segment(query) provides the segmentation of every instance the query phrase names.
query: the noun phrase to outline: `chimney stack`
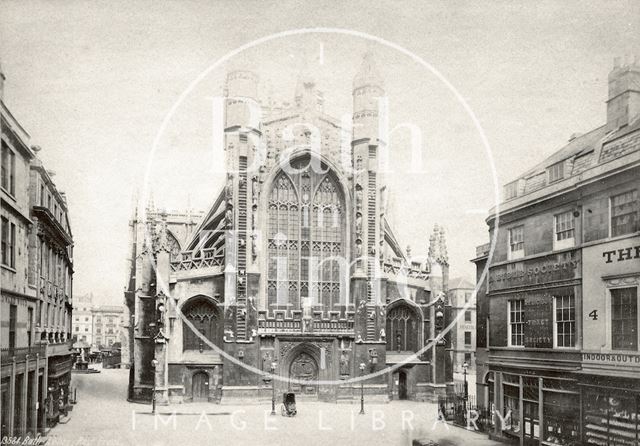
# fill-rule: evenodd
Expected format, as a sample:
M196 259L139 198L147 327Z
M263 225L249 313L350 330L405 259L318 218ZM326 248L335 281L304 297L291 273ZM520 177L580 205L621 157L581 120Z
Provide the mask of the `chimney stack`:
M637 56L632 59L625 56L625 62L622 66L620 57L614 58L614 63L613 68L608 77L607 121L606 128L607 132L612 131L630 124L640 116L640 66L637 62Z

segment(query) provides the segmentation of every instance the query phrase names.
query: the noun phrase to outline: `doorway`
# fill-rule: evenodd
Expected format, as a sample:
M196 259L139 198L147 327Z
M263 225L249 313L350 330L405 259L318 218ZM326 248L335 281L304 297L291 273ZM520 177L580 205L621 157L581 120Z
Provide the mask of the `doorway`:
M540 429L539 428L539 422L538 403L533 401L523 400L523 409L524 431L524 439L523 444L526 446L533 446L539 444Z
M192 400L195 402L204 402L208 401L209 387L209 378L206 372L201 371L194 374L192 378Z
M290 383L291 390L302 395L317 395L318 366L314 358L305 352L301 352L291 363L289 370L289 377L298 382Z
M405 371L399 371L398 376L398 396L399 400L406 400L407 398L407 375Z

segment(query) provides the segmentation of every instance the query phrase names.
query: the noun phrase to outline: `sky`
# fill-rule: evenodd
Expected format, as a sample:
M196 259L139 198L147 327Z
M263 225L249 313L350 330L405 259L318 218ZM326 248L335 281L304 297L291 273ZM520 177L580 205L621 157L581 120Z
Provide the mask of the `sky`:
M390 193L389 219L403 247L411 244L413 254L425 254L433 225L438 222L446 228L452 276L474 277L475 247L488 241L486 214L496 200L494 182L503 185L563 146L573 133L584 133L604 123L607 77L615 57L640 53L640 3L636 1L494 1L454 2L281 1L63 1L49 2L0 0L0 60L6 77L4 102L42 150L39 156L55 174L54 181L67 195L74 238L74 294L93 293L97 303L121 304L125 285L129 218L134 194L152 190L157 207L207 209L223 182L217 152L211 146L211 97L221 94L226 64L211 71L174 110L162 132L163 121L192 82L226 54L258 38L293 29L327 27L366 33L393 43L427 62L442 78L395 49L347 34L308 34L276 39L249 49L230 60L229 66L250 66L260 77L260 93L291 102L301 61L307 60L326 101L325 110L338 118L351 111L351 84L363 54L369 50L378 61L389 100L391 126L409 122L420 129L424 168L414 172L408 132L398 131L390 142L392 173L385 175ZM443 79L455 88L473 112L490 146L490 157L471 117ZM492 175L491 159L498 177Z

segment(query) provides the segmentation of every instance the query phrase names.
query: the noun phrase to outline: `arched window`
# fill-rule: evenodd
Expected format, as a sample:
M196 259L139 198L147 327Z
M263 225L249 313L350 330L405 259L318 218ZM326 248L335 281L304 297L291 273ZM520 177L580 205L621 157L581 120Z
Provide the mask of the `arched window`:
M405 351L416 352L418 349L419 325L419 321L415 311L405 304L393 308L387 313L386 326L386 338L387 350L398 351Z
M310 157L304 157L291 162L289 172L280 172L276 177L269 195L268 214L268 242L267 301L268 309L300 309L306 297L311 304L321 306L325 312L344 302L344 282L340 262L329 258L343 258L345 254L345 212L344 197L336 179L323 163L310 163Z
M177 261L179 258L181 250L180 245L176 238L171 233L167 232L167 238L168 244L170 251L170 262Z
M186 319L208 340L217 345L220 339L220 330L219 315L216 306L208 300L202 297L195 297L188 301L182 308L182 312ZM188 326L186 322L183 322L183 350L199 350L199 351L211 349L211 347L203 340Z

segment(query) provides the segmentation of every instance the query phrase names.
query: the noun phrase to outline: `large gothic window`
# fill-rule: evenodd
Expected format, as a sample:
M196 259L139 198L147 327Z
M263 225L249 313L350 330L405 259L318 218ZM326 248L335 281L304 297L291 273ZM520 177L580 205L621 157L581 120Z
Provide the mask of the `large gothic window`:
M387 313L386 328L386 338L387 350L416 352L418 350L419 326L419 321L415 311L405 304L402 304L393 308Z
M214 344L219 344L219 334L221 325L219 323L219 315L216 306L203 297L196 297L188 301L181 310L185 317L203 336ZM183 322L183 346L184 350L199 350L199 351L211 349L211 347L203 340L188 326L186 322Z
M307 299L311 305L320 305L326 311L344 303L344 283L340 260L345 256L345 213L344 198L335 178L322 163L310 163L308 157L292 161L287 172L280 172L276 177L269 195L268 222L268 242L267 301L269 309L301 309Z
M181 250L180 245L176 238L171 233L167 232L167 236L168 244L170 251L170 261L173 262L179 260L179 258Z

